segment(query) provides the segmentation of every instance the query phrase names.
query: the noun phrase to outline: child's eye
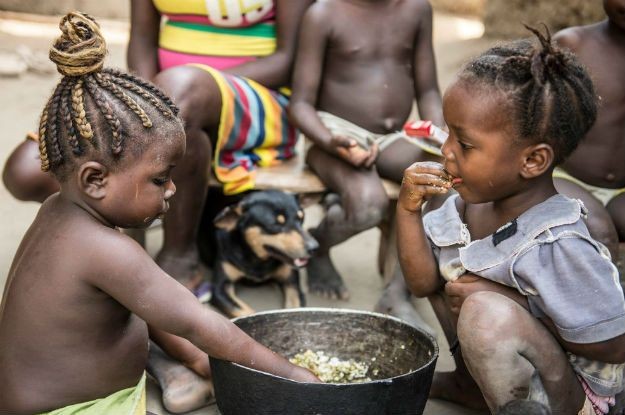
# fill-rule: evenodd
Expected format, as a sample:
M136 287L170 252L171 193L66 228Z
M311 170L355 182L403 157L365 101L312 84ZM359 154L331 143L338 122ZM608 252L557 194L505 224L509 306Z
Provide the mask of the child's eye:
M467 150L473 148L472 146L462 141L458 140L458 143L463 150Z
M169 180L169 178L155 178L152 180L155 185L160 186L164 186Z

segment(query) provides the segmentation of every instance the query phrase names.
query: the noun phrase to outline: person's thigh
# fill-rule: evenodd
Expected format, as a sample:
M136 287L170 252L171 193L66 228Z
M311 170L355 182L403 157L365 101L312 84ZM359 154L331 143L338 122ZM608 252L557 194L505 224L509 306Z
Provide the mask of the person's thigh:
M176 66L161 72L155 77L154 81L174 102L180 109L180 116L185 122L185 129L199 128L207 131L212 140L216 139L216 132L220 122L222 101L221 92L214 78L209 72L194 66Z
M607 206L608 211L616 228L620 242L625 242L625 193L621 193L621 194L612 199Z
M583 405L585 395L564 351L550 331L524 308L514 301L498 293L484 291L476 293L468 297L463 304L458 321L458 336L464 357L470 372L480 387L490 408L494 412L510 400L525 398L531 375L536 368L539 373L554 413L569 414L576 414Z
M361 169L353 167L343 160L328 153L316 146L312 146L308 152L306 161L311 168L329 189L340 195L342 204L347 213L367 210L367 207L388 205L388 198L379 176L375 169Z
M376 162L377 170L381 177L400 183L403 176L404 170L417 161L436 161L442 163L442 157L435 156L422 150L421 148L405 140L401 139L392 143L381 152Z
M3 172L3 180L6 187L17 200L42 202L49 196L59 190L60 186L58 182L51 173L41 171L41 162L39 156L39 148L38 143L31 139L27 139L20 143L11 154L7 160Z
M558 192L570 198L580 199L588 210L588 217L584 220L592 237L605 245L609 250L613 258L616 258L618 254L618 237L616 229L608 210L603 206L601 202L580 186L564 179L554 178L554 183Z

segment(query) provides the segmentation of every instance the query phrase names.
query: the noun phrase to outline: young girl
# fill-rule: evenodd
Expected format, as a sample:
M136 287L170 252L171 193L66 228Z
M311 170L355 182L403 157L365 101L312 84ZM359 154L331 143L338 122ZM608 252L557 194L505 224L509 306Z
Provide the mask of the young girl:
M430 396L453 400L471 407L483 407L485 402L493 413L510 400L524 397L534 368L539 372L554 413L606 413L622 387L625 356L625 304L615 268L605 247L591 238L583 221L586 210L581 203L557 194L551 175L553 167L569 156L596 118L596 99L589 76L572 55L555 48L550 39L531 29L541 42L537 45L529 41L519 41L493 48L466 65L444 95L444 115L451 134L442 149L445 159L444 166L436 163L416 163L406 170L397 208L399 256L407 284L416 296L429 297L451 345L457 337L461 351L454 348L457 371L435 376ZM421 207L431 196L447 193L452 186L457 192L440 207L422 217Z
M50 55L63 76L44 110L40 124L40 151L43 170L52 170L61 185L60 192L46 200L21 243L11 268L0 309L0 413L29 414L51 411L55 414L145 414L145 369L148 347L148 324L160 333L155 336L165 349L191 350L196 355L207 354L300 381L319 381L310 372L294 365L253 340L228 320L200 305L191 292L160 269L139 245L115 227L145 227L166 213L176 189L170 173L185 151L185 139L183 126L171 101L151 84L123 72L101 68L106 49L97 24L88 16L72 12L61 20L62 35L51 48Z

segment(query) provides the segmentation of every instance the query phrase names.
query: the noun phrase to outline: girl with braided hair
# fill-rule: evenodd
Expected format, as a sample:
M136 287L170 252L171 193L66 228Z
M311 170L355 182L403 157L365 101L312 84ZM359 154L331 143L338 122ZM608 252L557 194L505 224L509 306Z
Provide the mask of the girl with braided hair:
M465 65L444 96L444 116L451 135L442 148L445 163L415 163L405 171L397 207L399 259L407 285L415 296L429 298L454 353L456 371L435 374L430 395L476 408L487 406L493 414L511 400L525 398L531 375L537 371L547 393L553 414L605 414L614 403L616 394L622 394L625 357L625 303L615 267L605 246L591 238L583 219L587 212L582 202L557 194L552 177L553 168L568 157L596 120L597 101L590 77L573 55L554 46L549 36L532 29L537 41L523 40L493 47ZM423 203L434 196L447 193L453 187L458 194L450 196L441 207L422 215Z
M174 345L177 350L196 350L200 357L200 365L207 366L207 354L300 381L319 381L315 376L257 343L224 317L202 306L189 290L159 268L139 244L116 228L143 228L166 213L176 189L170 174L185 152L185 134L177 109L167 97L152 85L124 72L102 67L106 47L97 24L90 16L74 12L61 19L62 36L51 47L50 56L63 76L45 107L40 122L40 156L43 170L52 172L60 184L60 191L45 201L18 249L8 277L0 308L0 413L21 414L43 413L66 414L145 414L145 370L148 352L148 323L165 348Z

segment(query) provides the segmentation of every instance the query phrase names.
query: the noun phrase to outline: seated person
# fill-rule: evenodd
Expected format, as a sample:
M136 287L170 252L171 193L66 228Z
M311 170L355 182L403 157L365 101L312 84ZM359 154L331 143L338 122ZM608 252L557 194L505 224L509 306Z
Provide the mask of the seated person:
M443 108L450 134L442 149L445 163L416 163L405 171L397 208L399 259L408 286L417 297L429 297L452 348L457 366L456 372L435 374L430 396L450 400L475 408L487 406L493 414L511 400L524 398L534 370L540 376L554 414L605 414L623 391L623 371L625 364L625 303L616 268L606 247L591 237L582 218L588 213L581 202L558 194L551 177L554 167L569 156L594 123L598 106L590 77L573 55L554 46L549 38L532 29L540 43L523 40L494 47L466 64L444 95ZM421 207L432 196L447 193L452 187L457 191L441 207L422 216Z
M308 283L310 292L330 298L347 299L349 291L331 261L329 254L331 248L358 233L375 226L386 216L389 202L380 177L400 182L404 168L417 160L439 158L425 153L421 148L405 140L398 134L409 116L416 100L421 117L442 126L443 120L432 43L432 9L426 0L396 1L362 1L330 0L313 4L305 13L299 40L293 80L293 95L288 109L293 121L314 144L307 154L307 162L327 187L340 197L326 200L326 216L312 233L321 247L308 264ZM388 304L409 304L409 293L402 287L394 291ZM414 310L401 317L416 324L423 324Z
M608 18L598 23L581 27L572 27L559 32L553 38L559 45L569 48L588 69L591 74L601 101L595 123L577 149L554 172L555 183L558 191L568 196L581 199L590 212L587 223L592 236L607 246L615 259L618 252L618 241L625 242L625 61L625 0L604 0L603 5Z
M53 412L57 414L145 414L145 370L148 352L148 327L159 332L153 339L167 339L161 345L168 350L173 345L179 350L189 348L198 351L185 354L209 355L300 381L318 382L315 376L256 342L224 317L202 306L189 290L159 268L140 245L116 228L148 227L152 221L165 215L176 189L170 174L185 152L184 128L172 101L152 85L127 73L102 67L106 49L97 24L91 17L73 12L60 21L63 34L53 45L50 55L63 77L56 87L42 114L39 132L40 156L43 170L52 172L60 183L60 192L46 199L19 247L9 273L0 309L0 413L21 414Z

